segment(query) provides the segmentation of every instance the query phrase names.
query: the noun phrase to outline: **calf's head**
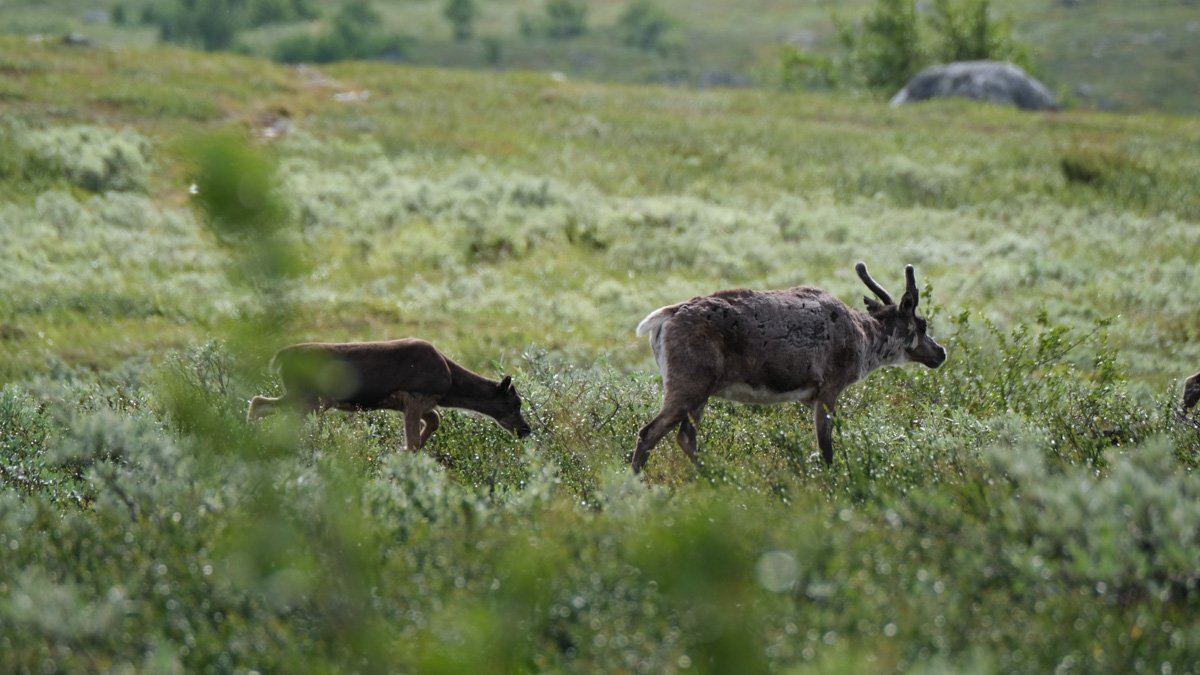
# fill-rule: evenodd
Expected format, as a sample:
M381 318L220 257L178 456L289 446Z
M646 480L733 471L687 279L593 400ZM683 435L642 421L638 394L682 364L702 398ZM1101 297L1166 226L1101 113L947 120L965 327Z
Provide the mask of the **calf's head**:
M871 278L864 263L860 261L856 266L857 275L880 300L864 296L864 301L872 317L880 321L886 331L896 340L903 343L904 360L917 362L931 368L938 368L946 359L946 350L928 335L927 319L917 315L916 310L919 303L919 293L912 264L905 267L906 288L899 305L895 304L890 295L876 282Z
M521 414L522 401L511 381L511 376L505 376L495 389L494 395L489 401L485 412L492 417L504 428L522 438L527 436L533 431Z

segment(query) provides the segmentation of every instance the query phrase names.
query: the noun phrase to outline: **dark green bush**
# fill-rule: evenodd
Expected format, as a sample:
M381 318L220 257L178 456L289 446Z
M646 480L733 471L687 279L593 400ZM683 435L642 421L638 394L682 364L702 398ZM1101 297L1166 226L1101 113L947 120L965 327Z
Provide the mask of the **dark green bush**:
M1031 70L1032 64L1028 48L1013 37L1011 24L1007 20L993 18L990 0L935 0L929 14L929 24L933 34L931 54L935 63L980 60L999 60L1012 62Z
M474 23L478 13L478 8L473 0L446 0L443 6L443 15L451 25L455 40L462 41L472 38L474 31Z
M617 18L617 26L624 44L644 51L663 53L670 49L669 31L674 27L675 21L670 15L652 0L632 0Z
M274 47L274 58L285 63L327 63L344 60L382 58L401 59L410 47L410 39L385 33L378 28L381 18L378 12L368 0L357 0L344 5L334 17L332 28L317 36L298 35L283 39Z
M39 404L26 394L15 387L9 385L0 390L0 474L5 490L28 494L45 490L53 484L47 458L47 445L53 428L49 416Z
M799 90L823 90L836 88L840 81L840 76L832 59L826 56L813 54L792 46L785 46L779 58L779 83L781 88L788 91Z
M837 22L842 51L840 63L845 84L894 92L902 87L918 72L927 66L954 61L990 59L1014 62L1030 70L1033 65L1028 49L1014 38L1010 24L992 16L990 0L936 0L921 22L914 0L878 0L865 17L856 23ZM784 59L795 58L785 53Z
M528 37L538 36L562 40L574 38L584 34L587 30L587 4L579 0L546 0L543 10L543 16L531 17L523 13L520 15L519 28L521 35Z
M313 19L319 15L317 5L310 0L177 0L173 3L148 5L143 9L142 22L156 26L163 41L199 46L208 51L224 50L233 47L238 34L244 29L282 22Z

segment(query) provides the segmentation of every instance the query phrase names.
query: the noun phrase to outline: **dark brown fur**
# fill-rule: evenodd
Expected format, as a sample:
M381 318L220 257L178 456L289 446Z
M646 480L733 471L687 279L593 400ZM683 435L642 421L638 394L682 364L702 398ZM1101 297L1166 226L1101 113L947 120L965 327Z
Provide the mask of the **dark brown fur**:
M1200 403L1200 372L1197 372L1185 380L1182 402L1182 412L1186 414Z
M696 464L696 430L708 399L713 396L748 402L768 403L799 401L813 407L818 444L826 464L833 462L831 419L839 393L877 368L914 360L936 369L945 359L945 350L926 334L926 322L914 312L920 299L911 265L906 268L906 291L899 306L869 275L861 262L856 268L860 277L882 302L864 297L869 312L857 312L823 290L809 286L770 291L726 290L654 311L638 326L638 335L648 333L664 379L664 403L658 416L641 430L632 461L634 472L640 472L654 446L673 428L678 427L677 443Z
M490 416L506 429L523 437L531 431L521 414L521 400L509 377L497 382L477 374L452 361L427 341L412 338L389 341L346 343L303 343L283 348L272 358L272 366L278 368L286 393L276 398L257 396L251 400L247 415L251 419L271 414L277 405L292 405L305 413L332 408L349 411L388 409L405 412L406 441L410 451L420 449L441 423L437 406L467 409Z

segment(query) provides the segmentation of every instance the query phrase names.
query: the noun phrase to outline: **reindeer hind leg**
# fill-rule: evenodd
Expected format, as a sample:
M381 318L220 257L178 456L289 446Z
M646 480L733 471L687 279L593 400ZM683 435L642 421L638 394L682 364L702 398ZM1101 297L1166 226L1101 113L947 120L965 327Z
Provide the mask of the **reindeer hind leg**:
M688 412L680 423L676 440L687 456L698 469L702 466L697 454L697 432L704 409L704 403Z
M681 447L691 460L697 463L695 436L700 414L712 394L723 366L723 359L719 349L711 346L696 345L685 355L669 351L661 352L656 350L656 358L664 375L664 401L659 414L639 432L638 442L632 460L632 467L635 474L640 472L648 458L649 453L672 428L679 427L677 439Z
M635 473L639 473L647 460L649 453L668 432L678 426L679 430L677 438L683 450L693 462L698 462L695 452L695 437L696 427L689 418L689 413L697 413L702 410L707 401L707 397L697 400L693 396L683 397L668 393L659 414L639 432L639 437L632 461L632 467ZM692 414L693 419L698 423L700 415Z
M672 428L679 424L682 420L682 412L665 408L649 423L641 429L638 435L638 442L632 460L632 468L635 474L640 473L646 462L650 452L668 432Z

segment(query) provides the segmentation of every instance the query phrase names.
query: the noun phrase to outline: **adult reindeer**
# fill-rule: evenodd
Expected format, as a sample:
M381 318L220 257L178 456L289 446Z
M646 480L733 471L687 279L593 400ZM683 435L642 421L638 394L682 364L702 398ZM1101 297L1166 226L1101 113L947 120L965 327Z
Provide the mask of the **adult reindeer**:
M497 382L470 371L448 358L427 341L415 338L388 341L347 343L302 343L283 348L272 358L271 367L279 370L286 392L276 399L256 395L250 403L246 418L253 419L270 414L280 405L290 405L304 413L334 409L352 411L386 409L404 411L407 447L413 451L420 449L440 424L439 406L471 410L491 417L504 428L520 437L526 437L531 430L521 414L521 399L508 376Z
M727 290L655 310L637 326L637 336L647 334L664 381L664 400L660 413L640 431L631 466L636 474L641 471L651 450L671 429L678 427L677 442L697 466L696 433L706 403L711 396L742 402L760 404L799 401L813 408L818 444L825 464L833 463L832 420L838 394L879 367L914 361L936 369L946 360L946 350L927 335L927 321L915 313L920 299L912 265L906 267L906 290L899 304L869 275L865 263L855 265L859 277L879 300L864 296L867 312L856 311L825 291L809 286L767 291Z

